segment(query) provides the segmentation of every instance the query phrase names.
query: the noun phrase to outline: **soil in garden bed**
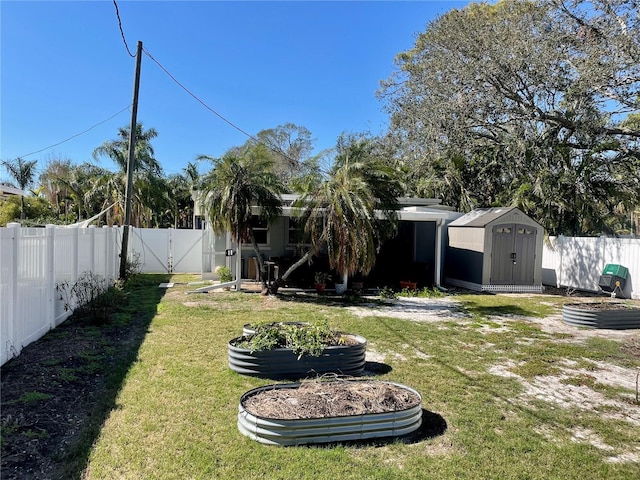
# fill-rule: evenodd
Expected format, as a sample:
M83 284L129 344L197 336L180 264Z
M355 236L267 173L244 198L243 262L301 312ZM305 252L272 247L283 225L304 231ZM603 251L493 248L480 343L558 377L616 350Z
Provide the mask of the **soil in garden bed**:
M601 302L597 303L586 302L582 303L570 304L565 305L581 310L598 311L636 310L640 313L640 307L633 306L625 303L619 302Z
M245 400L244 407L249 413L263 418L284 419L300 419L334 417L401 411L417 406L421 401L418 395L411 391L396 385L384 382L372 381L311 381L304 382L297 388L280 388L261 391Z

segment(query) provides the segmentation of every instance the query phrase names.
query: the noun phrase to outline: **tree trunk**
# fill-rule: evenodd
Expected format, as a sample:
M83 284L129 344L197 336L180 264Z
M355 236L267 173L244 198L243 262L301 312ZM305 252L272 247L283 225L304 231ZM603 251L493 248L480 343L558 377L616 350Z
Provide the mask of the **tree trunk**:
M281 277L282 282L285 282L292 273L298 268L309 261L316 252L312 250L309 250L297 261L289 267L285 273Z
M269 292L269 288L267 284L266 266L263 259L258 245L256 241L253 229L249 225L249 239L251 243L257 258L259 266L260 278L262 286L262 295L267 295ZM240 252L237 253L240 255Z

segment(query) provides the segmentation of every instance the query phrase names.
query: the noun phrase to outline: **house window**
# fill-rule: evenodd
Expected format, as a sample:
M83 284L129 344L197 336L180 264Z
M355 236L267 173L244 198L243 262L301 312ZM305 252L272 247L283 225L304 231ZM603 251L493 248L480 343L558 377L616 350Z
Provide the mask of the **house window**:
M288 217L288 232L287 243L291 245L299 245L303 243L304 237L304 232L300 220L296 218Z
M266 221L262 220L256 216L252 216L251 223L255 238L256 242L259 244L265 245L268 244L268 225Z

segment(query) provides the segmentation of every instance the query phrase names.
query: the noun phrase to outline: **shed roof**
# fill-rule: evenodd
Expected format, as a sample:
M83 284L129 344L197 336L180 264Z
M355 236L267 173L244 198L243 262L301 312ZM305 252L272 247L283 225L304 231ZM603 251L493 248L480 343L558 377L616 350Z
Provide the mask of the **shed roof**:
M496 220L515 211L519 211L518 207L495 207L491 208L484 208L476 209L458 218L449 224L454 227L484 227Z

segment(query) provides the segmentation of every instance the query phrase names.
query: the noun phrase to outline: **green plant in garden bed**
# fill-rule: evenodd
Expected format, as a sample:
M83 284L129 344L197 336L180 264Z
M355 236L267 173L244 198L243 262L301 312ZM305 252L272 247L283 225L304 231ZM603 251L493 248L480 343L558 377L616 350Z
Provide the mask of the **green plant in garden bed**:
M34 391L32 392L28 392L24 393L21 397L11 403L31 404L31 403L44 401L50 399L52 395L45 393Z
M317 324L299 324L269 323L255 326L255 334L243 337L235 346L253 351L268 350L279 348L289 348L300 357L304 355L319 356L327 346L343 345L345 341L342 335L338 332L331 330L327 321Z

